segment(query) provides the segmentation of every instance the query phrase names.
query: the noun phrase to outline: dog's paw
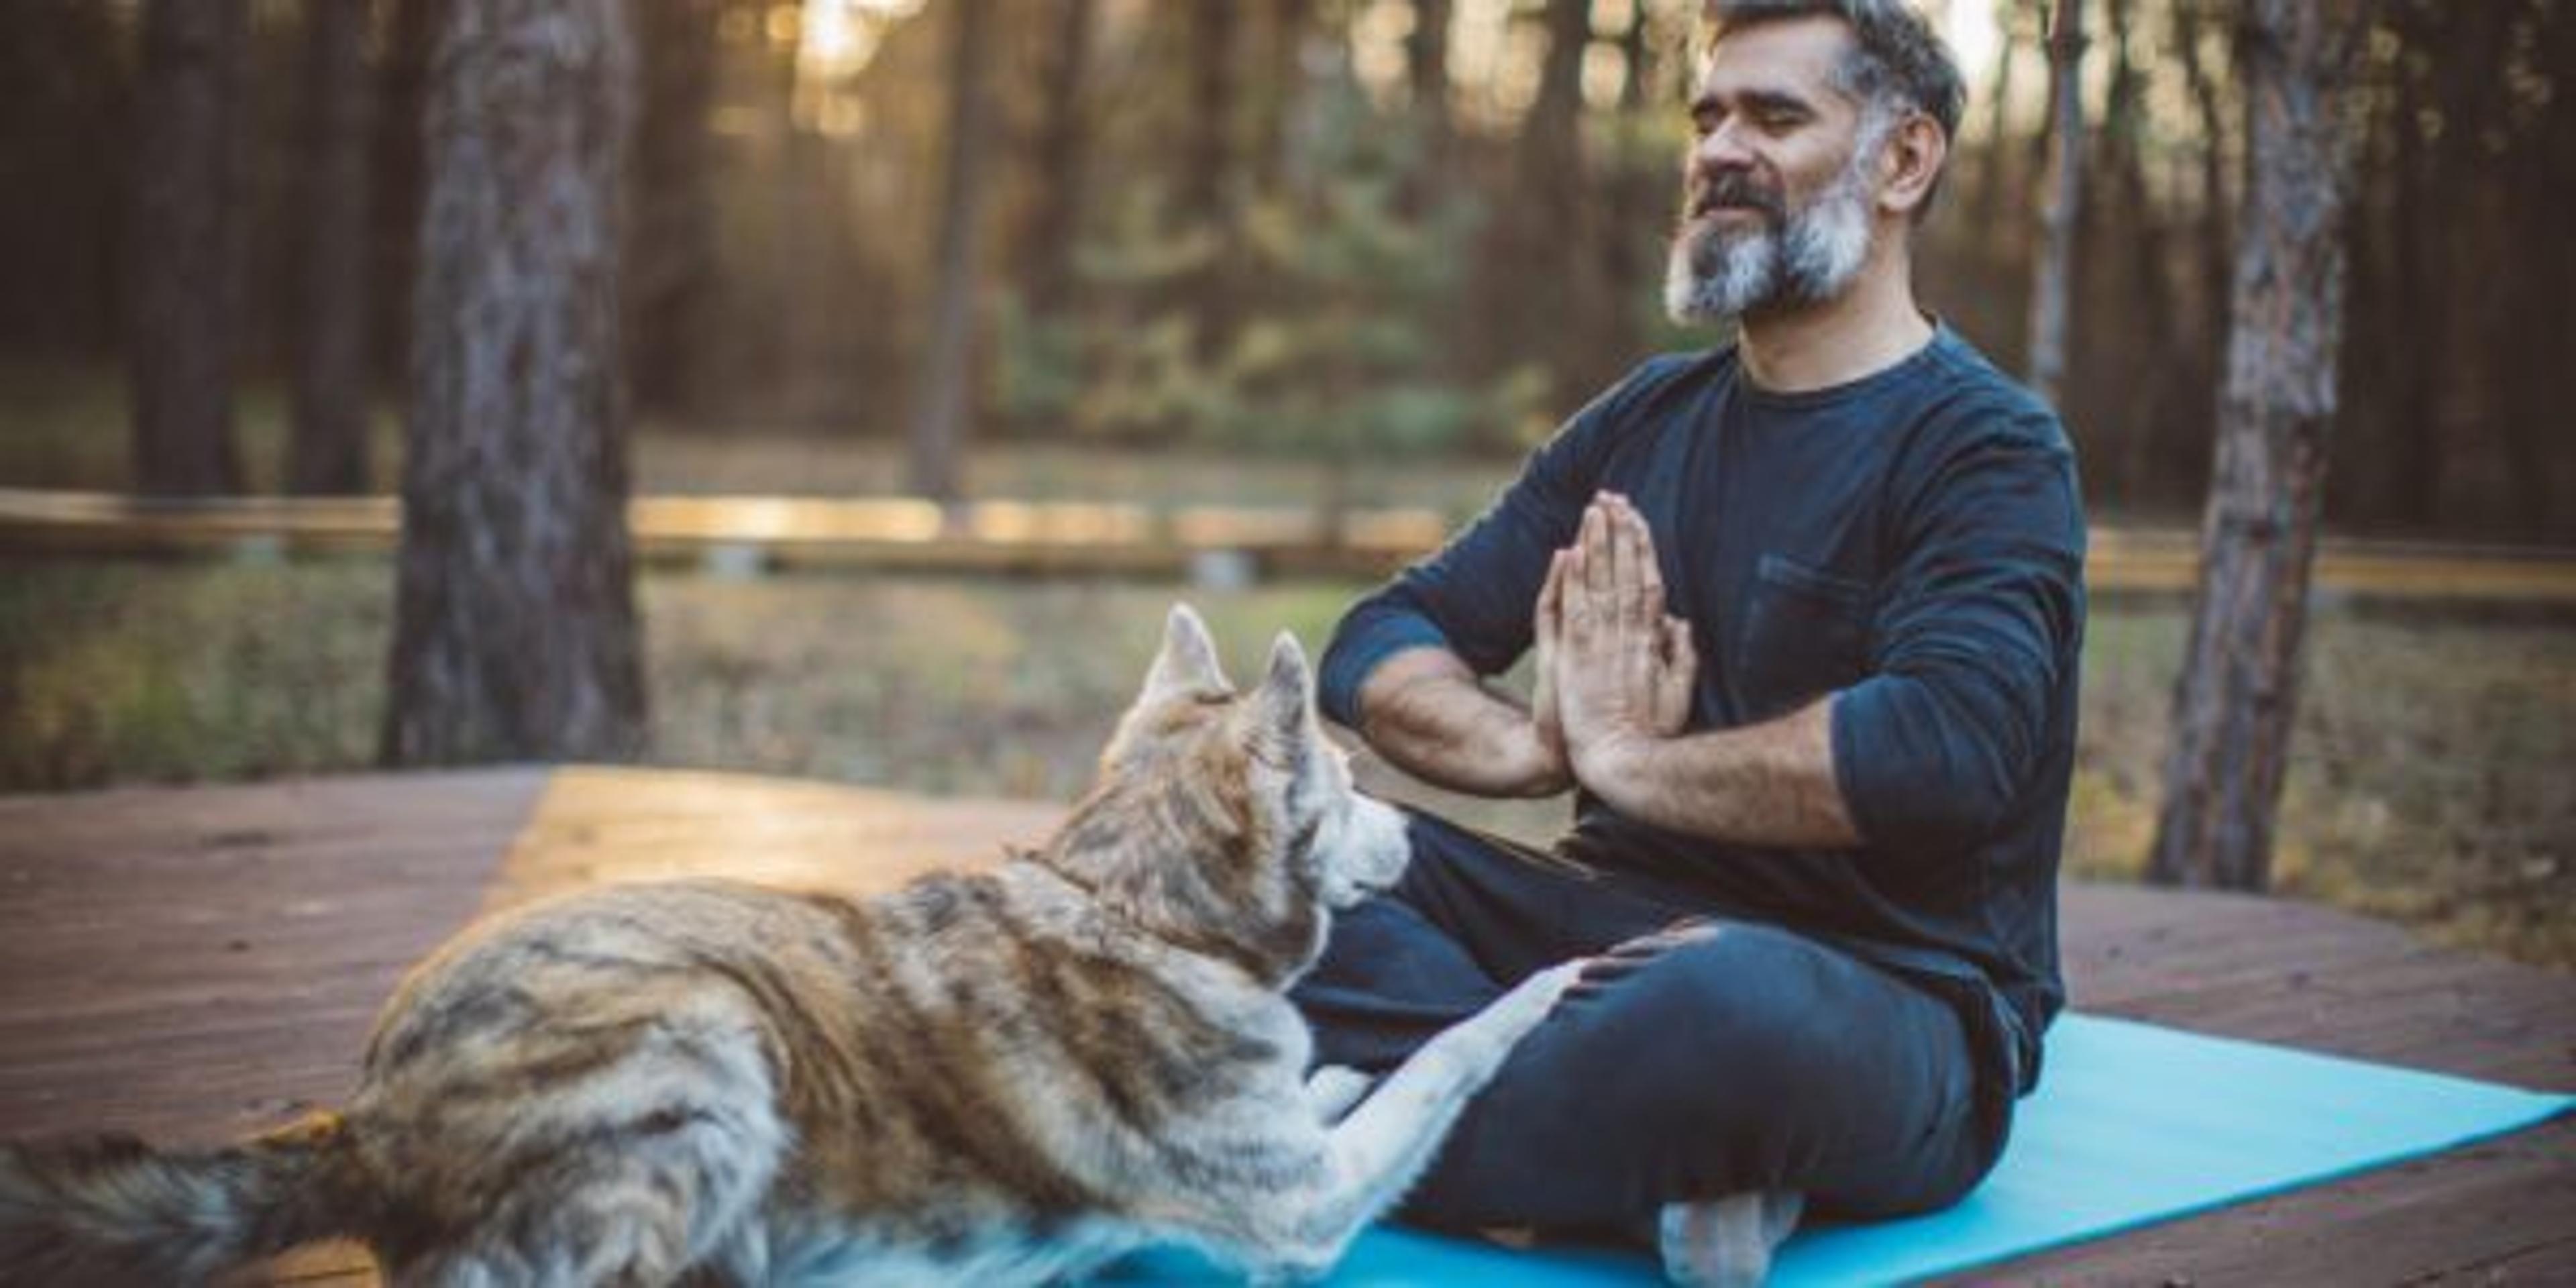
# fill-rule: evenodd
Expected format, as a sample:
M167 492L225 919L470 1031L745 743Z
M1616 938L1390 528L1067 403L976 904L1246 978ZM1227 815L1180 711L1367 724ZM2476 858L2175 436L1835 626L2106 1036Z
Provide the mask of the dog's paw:
M1486 1014L1495 1017L1497 1028L1507 1030L1514 1039L1542 1022L1582 977L1584 961L1578 959L1536 972L1524 979L1489 1008Z

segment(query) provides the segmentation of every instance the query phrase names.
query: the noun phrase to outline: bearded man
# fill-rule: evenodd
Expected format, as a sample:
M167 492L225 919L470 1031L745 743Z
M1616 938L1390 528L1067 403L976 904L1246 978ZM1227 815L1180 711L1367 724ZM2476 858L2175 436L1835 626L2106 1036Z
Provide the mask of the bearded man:
M1607 952L1591 981L1528 1040L1459 1127L1407 1210L1432 1224L1651 1230L1675 1278L1711 1282L1756 1278L1800 1212L1864 1219L1940 1208L1962 1197L1997 1159L2017 1097L2035 1085L2044 1030L2061 1006L2054 886L2069 789L2082 625L2084 529L2072 454L2055 415L1914 302L1909 233L1933 197L1965 97L1954 61L1920 15L1899 0L1717 0L1692 103L1684 214L1672 250L1666 302L1684 320L1736 319L1732 345L1648 362L1564 425L1487 513L1345 616L1322 667L1325 707L1387 760L1432 783L1495 797L1578 791L1574 829L1543 852L1414 815L1414 863L1400 887L1345 916L1299 994L1324 1062L1377 1071L1547 963ZM1536 685L1526 705L1484 683L1534 648Z

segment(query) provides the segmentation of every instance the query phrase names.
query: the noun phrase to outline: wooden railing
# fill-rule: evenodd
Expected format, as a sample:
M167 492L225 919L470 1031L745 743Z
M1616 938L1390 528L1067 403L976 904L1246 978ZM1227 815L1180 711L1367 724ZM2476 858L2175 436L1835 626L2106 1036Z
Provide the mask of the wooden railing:
M640 556L656 563L696 563L724 573L813 567L1043 574L1060 573L1238 578L1253 575L1381 575L1435 546L1453 526L1455 517L1419 508L1355 509L1333 518L1309 508L1185 506L987 500L947 509L921 499L655 496L633 500L629 517ZM388 551L399 536L399 505L393 497L158 499L113 494L0 488L0 554L106 555L194 553L259 557L296 553ZM2576 551L2329 539L2319 555L2317 587L2328 595L2558 607L2576 606ZM2198 537L2187 530L2110 527L2095 529L2087 578L2095 592L2185 593L2195 584Z

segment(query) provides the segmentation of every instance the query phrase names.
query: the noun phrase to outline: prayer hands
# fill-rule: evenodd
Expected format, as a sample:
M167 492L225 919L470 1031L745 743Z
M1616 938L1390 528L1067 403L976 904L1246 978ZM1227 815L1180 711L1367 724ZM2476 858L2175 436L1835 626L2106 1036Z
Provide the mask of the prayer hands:
M1622 496L1604 492L1587 507L1574 543L1556 553L1534 610L1537 681L1531 714L1542 744L1555 750L1579 780L1590 784L1595 774L1616 774L1619 761L1652 742L1677 736L1686 727L1695 688L1697 660L1689 623L1666 614L1660 571L1647 523Z

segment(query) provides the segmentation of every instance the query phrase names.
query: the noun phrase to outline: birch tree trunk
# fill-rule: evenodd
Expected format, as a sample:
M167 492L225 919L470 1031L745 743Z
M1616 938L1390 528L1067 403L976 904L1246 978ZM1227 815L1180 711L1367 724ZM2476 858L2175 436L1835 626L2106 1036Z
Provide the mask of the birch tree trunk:
M150 0L142 14L138 112L139 136L129 228L134 273L129 345L133 474L136 490L154 495L201 495L238 491L241 475L233 434L237 315L242 273L240 160L247 33L245 0Z
M2346 250L2343 241L2354 135L2355 67L2369 26L2334 0L2249 0L2240 34L2246 78L2249 170L2236 254L2226 381L2218 412L2217 463L2206 513L2195 621L2174 703L2165 795L2149 872L2160 883L2261 890L2268 884L2274 826L2295 715L2308 585L2321 508L2328 433L2335 415Z
M374 93L366 54L371 0L310 0L301 137L305 186L299 206L306 226L300 239L301 289L290 455L286 475L290 490L306 494L351 494L369 491L370 295L369 229L370 211L369 155Z
M422 228L398 594L382 751L389 764L433 764L509 759L626 758L641 750L646 724L639 637L631 590L618 293L622 179L634 93L625 0L450 0L428 95L426 208Z
M2060 400L2067 366L2069 313L2083 185L2084 133L2080 66L2085 47L2082 0L2056 0L2048 40L2052 73L2052 164L2049 196L2043 211L2041 252L2033 274L2028 372L2032 391L2053 406Z

